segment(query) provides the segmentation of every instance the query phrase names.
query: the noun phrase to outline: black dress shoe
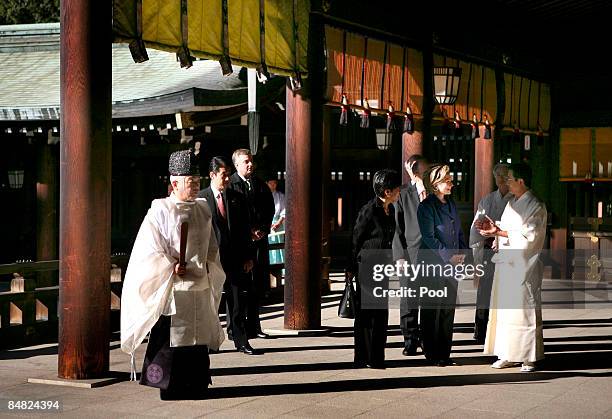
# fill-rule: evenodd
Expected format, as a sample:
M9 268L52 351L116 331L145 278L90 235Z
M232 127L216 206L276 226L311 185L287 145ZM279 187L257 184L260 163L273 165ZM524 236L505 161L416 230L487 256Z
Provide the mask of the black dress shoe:
M270 337L271 336L267 334L262 331L260 331L256 333L257 338L265 339L269 339Z
M406 356L415 356L417 353L417 345L414 343L407 343L402 352L403 355Z
M363 361L354 361L353 364L353 368L358 369L364 368L368 365Z
M248 355L257 355L261 353L261 352L253 348L248 344L237 348L238 351Z
M385 367L384 362L380 363L367 363L366 366L367 368L372 369L385 369Z
M458 365L455 362L450 359L444 359L446 360L441 360L437 362L437 366L441 367L452 366Z

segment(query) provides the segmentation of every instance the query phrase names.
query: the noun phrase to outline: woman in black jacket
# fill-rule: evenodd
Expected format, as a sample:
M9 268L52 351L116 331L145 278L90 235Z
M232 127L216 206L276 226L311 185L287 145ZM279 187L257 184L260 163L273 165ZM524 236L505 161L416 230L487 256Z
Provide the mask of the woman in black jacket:
M346 272L346 279L349 283L353 277L359 278L358 271L362 250L391 249L392 242L395 231L395 213L393 205L398 199L401 182L401 178L396 171L385 169L375 173L373 180L373 187L376 196L360 209L353 231L351 252ZM385 351L388 321L388 308L384 299L377 303L381 307L373 308L361 308L361 284L357 279L357 300L354 327L355 350L354 361L356 367L384 368Z
M446 271L449 265L455 266L463 263L466 254L460 250L467 248L461 226L461 222L454 202L450 196L453 185L448 166L438 164L430 167L424 174L424 185L430 195L419 204L417 215L422 238L421 245L420 259L433 266L440 266L442 272ZM450 358L452 342L457 286L455 278L451 275L447 276L434 273L420 278L420 284L432 290L447 290L446 296L429 298L421 302L423 308L421 312L422 345L426 358L431 362L439 366L452 365Z

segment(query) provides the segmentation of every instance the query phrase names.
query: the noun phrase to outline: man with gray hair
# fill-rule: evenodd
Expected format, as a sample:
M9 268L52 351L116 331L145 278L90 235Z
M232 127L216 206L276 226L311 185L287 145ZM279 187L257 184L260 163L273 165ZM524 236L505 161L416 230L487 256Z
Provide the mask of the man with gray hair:
M475 316L475 320L474 339L480 344L484 344L487 328L492 283L495 266L491 261L493 238L484 237L479 232L475 225L476 221L483 220L488 216L494 221L500 221L504 210L508 202L513 196L509 191L506 181L508 174L508 165L500 163L495 165L493 172L497 189L483 197L480 201L470 230L469 245L472 249L474 258L474 263L484 265L484 274L481 278L476 278L477 284L477 304Z
M418 250L421 244L421 235L417 217L417 210L419 205L427 196L423 182L423 175L429 166L427 159L420 155L414 154L405 161L404 167L410 178L410 182L402 186L400 190L400 198L395 205L396 225L396 231L392 245L394 261L402 260L416 265ZM418 324L419 307L409 303L408 298L402 298L400 302L400 326L404 340L404 348L402 352L403 356L415 356L420 340L420 336ZM400 279L402 288L408 286L410 281L403 275Z

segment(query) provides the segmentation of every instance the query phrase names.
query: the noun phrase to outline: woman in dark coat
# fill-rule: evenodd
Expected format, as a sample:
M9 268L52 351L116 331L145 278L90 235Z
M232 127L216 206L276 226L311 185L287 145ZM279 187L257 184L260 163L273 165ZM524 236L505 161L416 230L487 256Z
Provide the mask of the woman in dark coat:
M465 243L460 221L455 204L450 196L453 185L448 166L439 164L430 167L424 174L424 184L429 194L427 198L421 202L417 211L417 215L422 238L421 245L420 259L428 264L441 266L444 273L446 266L463 264L465 253L460 250L468 248ZM440 290L447 289L447 295L443 297L428 298L421 302L424 308L421 312L422 345L426 358L431 362L439 366L452 365L450 358L452 342L457 286L457 280L452 276L441 275L439 270L435 273L420 278L421 285L433 289Z
M346 272L346 278L349 283L355 276L357 285L356 296L357 300L354 327L355 350L354 361L356 367L384 368L385 350L387 336L388 316L388 306L384 304L387 300L376 302L381 306L376 308L361 308L361 291L362 287L358 279L358 271L362 250L375 250L386 249L390 251L395 231L395 211L393 205L398 200L401 181L399 174L392 170L385 169L375 173L373 180L373 187L376 196L362 207L358 215L353 232L351 252Z

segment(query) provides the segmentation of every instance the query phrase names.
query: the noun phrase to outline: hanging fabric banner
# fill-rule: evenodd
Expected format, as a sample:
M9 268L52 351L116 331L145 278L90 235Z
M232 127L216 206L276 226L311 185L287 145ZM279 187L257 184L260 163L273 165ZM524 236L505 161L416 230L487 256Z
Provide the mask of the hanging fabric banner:
M378 113L387 113L390 103L397 114L405 114L408 105L415 116L421 116L423 103L423 57L421 52L415 49L365 36L327 25L325 29L327 66L327 88L326 95L328 102L341 106L343 93L351 106L363 106L362 100L367 98L369 107Z
M550 124L550 112L551 106L550 85L546 83L530 79L513 74L504 73L505 95L505 109L504 126L513 130L517 129L521 132L538 133L536 132L548 133Z
M234 65L256 68L264 64L271 73L288 76L298 73L305 75L307 71L307 50L310 1L264 0L263 5L264 14L260 20L261 0L195 0L173 1L151 0L113 0L113 26L114 42L144 42L146 47L172 52L187 51L194 57L218 60L229 57ZM227 8L227 14L222 13L224 4ZM224 26L223 16L228 16ZM265 27L265 36L261 35Z

